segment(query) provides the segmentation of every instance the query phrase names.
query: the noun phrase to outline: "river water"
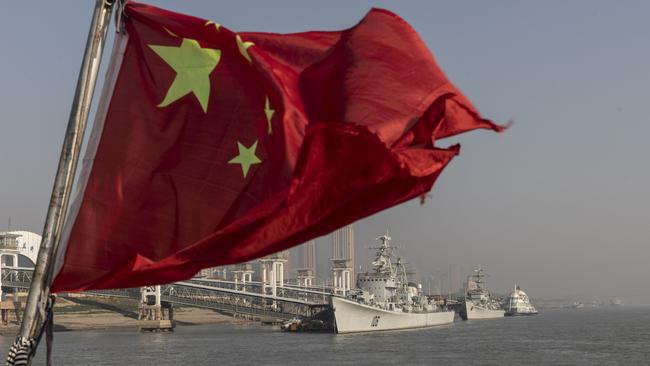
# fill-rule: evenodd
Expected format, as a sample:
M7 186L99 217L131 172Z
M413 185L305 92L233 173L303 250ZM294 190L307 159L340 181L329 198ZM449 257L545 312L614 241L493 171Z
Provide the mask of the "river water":
M55 333L54 357L55 365L254 365L452 365L650 365L650 308L638 307L618 307L616 308L544 309L536 316L465 322L458 320L452 325L421 330L345 335L302 333L284 333L276 327L253 324L202 326L179 326L174 333L140 333L136 331L75 331ZM1 336L0 346L4 356L13 338ZM43 343L34 364L44 364Z

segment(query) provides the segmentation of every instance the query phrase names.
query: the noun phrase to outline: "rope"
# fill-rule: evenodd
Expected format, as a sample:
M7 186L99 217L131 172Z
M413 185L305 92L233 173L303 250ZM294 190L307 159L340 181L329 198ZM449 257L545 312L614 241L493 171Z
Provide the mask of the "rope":
M51 359L52 357L51 348L53 332L53 308L56 297L55 295L49 295L47 301L47 303L44 310L45 316L44 322L40 330L37 338L28 338L20 336L16 338L9 351L6 361L6 366L25 366L29 365L31 357L33 357L38 343L37 339L40 339L44 331L46 332L47 352L47 365L52 365Z
M46 338L46 365L49 366L53 365L53 359L52 361L53 353L52 351L53 347L53 340L54 318L54 314L53 309L54 303L56 299L55 295L51 294L48 299L47 312L47 317L44 325Z
M6 366L27 366L32 353L35 348L36 344L34 338L28 339L24 337L17 337L15 341L12 345L9 351L6 362Z
M116 6L115 15L115 24L116 30L115 28L116 33L121 33L125 31L124 26L124 21L126 17L124 13L124 9L126 1L127 0L114 0L116 1L115 8Z

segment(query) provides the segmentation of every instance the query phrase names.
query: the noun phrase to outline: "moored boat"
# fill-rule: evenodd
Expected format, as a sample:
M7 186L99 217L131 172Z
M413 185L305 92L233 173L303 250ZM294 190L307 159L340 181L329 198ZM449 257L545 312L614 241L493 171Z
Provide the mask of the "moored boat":
M414 286L408 283L405 267L398 258L394 262L393 248L389 245L390 237L385 235L378 238L381 242L381 246L377 248L376 258L372 263L373 271L358 274L357 283L358 289L353 291L345 297L332 296L330 301L334 312L336 333L368 332L373 331L408 329L429 327L453 323L455 312L441 307L420 292L419 286Z
M505 304L505 316L534 315L538 313L538 312L534 305L530 301L529 297L525 292L521 290L519 286L515 285L514 289L510 293L507 298Z
M505 311L498 301L492 298L489 292L485 287L484 275L482 268L477 268L472 275L468 276L468 279L463 303L460 309L460 315L463 320L491 319L504 317Z

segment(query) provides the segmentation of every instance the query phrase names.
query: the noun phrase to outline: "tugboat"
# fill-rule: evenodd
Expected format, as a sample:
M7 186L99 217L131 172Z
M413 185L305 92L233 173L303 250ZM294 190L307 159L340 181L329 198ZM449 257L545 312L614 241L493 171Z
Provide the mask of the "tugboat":
M382 244L377 249L376 257L372 264L374 270L358 274L357 283L358 289L350 292L347 297L335 296L330 297L330 303L334 311L336 333L366 332L430 327L453 323L455 312L439 306L422 294L417 286L409 285L405 268L400 259L394 260L393 249L389 244L391 238L385 235L377 238Z
M532 305L527 294L519 288L516 284L514 288L508 296L506 300L505 307L505 316L534 315L538 313L537 309Z
M481 268L477 268L472 276L468 276L467 286L465 292L465 297L462 305L460 309L460 315L463 320L488 319L500 318L504 317L505 312L500 304L495 300L491 298L490 294L484 286L485 281L483 280L485 276Z

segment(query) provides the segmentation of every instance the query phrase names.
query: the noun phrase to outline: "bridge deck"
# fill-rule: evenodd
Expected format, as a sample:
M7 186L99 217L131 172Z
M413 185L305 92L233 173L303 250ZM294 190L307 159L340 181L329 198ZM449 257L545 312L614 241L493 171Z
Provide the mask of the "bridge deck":
M195 279L162 286L162 299L171 303L212 309L233 314L244 314L262 317L289 319L298 315L308 315L327 305L330 293L312 290L306 288L287 286L277 288L281 295L277 296L262 293L262 284L258 282L253 284L247 283L246 286L253 285L258 292L252 291L246 291L227 287L241 286L241 283L237 284L227 281L200 279ZM29 289L33 269L15 267L17 268L2 268L2 287ZM118 289L112 290L87 291L88 294L106 296L127 297L139 300L141 295L139 289ZM288 294L296 296L285 296Z

